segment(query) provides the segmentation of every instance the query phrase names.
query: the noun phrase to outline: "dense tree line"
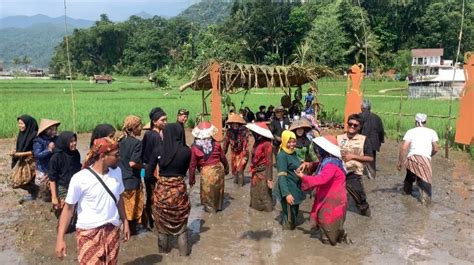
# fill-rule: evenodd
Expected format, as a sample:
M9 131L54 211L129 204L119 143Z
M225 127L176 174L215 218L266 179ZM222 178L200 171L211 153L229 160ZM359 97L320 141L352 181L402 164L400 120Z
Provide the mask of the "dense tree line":
M118 73L134 75L145 75L161 69L174 73L185 73L199 64L211 58L258 64L289 64L293 62L323 64L336 69L343 69L356 62L364 63L367 57L369 68L383 71L394 68L406 75L410 61L409 48L445 48L444 59L454 59L457 49L458 36L461 23L461 0L351 0L319 1L283 1L261 0L219 1L207 0L192 6L178 17L167 19L156 16L147 20L133 15L126 22L112 23L105 14L89 29L76 29L69 39L69 47L74 72L89 75L96 73ZM465 15L461 52L474 49L474 3L466 0ZM65 76L65 41L56 48L50 64L52 71Z

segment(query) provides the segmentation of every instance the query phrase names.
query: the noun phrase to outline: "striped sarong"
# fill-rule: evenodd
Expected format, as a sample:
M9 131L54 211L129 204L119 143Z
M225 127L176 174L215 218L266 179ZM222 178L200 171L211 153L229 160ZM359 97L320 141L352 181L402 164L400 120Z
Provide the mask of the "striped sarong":
M78 250L78 260L80 265L95 264L104 264L110 265L118 263L118 257L120 241L120 233L119 228L111 224L108 224L92 229L76 229L76 235Z
M412 155L407 158L406 164L406 168L409 170L422 180L427 183L431 185L432 181L432 173L431 160L428 158L424 156L418 155Z

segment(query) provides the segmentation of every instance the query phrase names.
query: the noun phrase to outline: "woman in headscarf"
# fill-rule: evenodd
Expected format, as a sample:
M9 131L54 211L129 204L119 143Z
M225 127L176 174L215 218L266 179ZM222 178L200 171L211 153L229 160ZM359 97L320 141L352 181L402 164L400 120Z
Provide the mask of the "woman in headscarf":
M313 228L319 227L322 231L321 241L326 244L334 245L342 241L347 241L347 235L343 228L347 207L347 203L345 175L346 174L337 140L334 136L327 136L325 137L318 137L313 140L315 144L315 150L318 156L320 163L305 163L304 167L310 169L309 171L314 172L309 168L317 168L314 175L308 175L303 173L303 166L297 171L297 175L302 179L302 190L317 190L310 215L310 223Z
M273 162L272 143L273 135L264 122L259 122L257 123L247 124L246 127L251 130L255 141L252 150L252 156L250 168L251 174L250 206L255 209L261 211L271 212L273 209L271 189L273 185L272 178L273 180Z
M296 146L296 135L292 132L286 129L282 134L282 140L277 158L277 175L278 179L274 186L273 192L275 197L280 201L282 209L281 222L283 229L288 229L293 230L296 226L296 221L299 210L299 204L301 204L305 198L305 196L301 189L301 181L294 171L302 164L300 160L296 154L295 150Z
M38 135L33 141L33 154L36 160L36 172L35 183L39 188L39 196L45 201L50 201L50 192L48 182L48 178L49 162L52 156L55 145L55 141L57 137L57 129L61 122L47 119L41 119L38 131Z
M118 139L120 155L119 166L122 172L122 178L125 189L123 195L125 211L130 228L132 234L139 234L147 230L142 225L142 215L144 208L144 196L140 173L142 166L141 158L142 150L142 144L138 138L141 134L142 125L140 117L132 115L130 115L125 118L123 126L123 135Z
M224 143L224 154L227 154L230 145L231 157L231 161L230 161L233 177L234 175L234 183L235 183L243 187L244 183L244 171L249 157L248 144L248 130L244 125L246 124L245 120L238 114L232 114L226 122L229 126L226 132Z
M112 125L108 124L98 124L94 129L91 136L90 147L92 147L94 142L94 140L105 137L110 137L112 140L115 134L116 130Z
M169 252L169 246L170 236L178 236L178 246L180 255L185 256L189 255L187 231L187 223L190 211L190 203L187 192L185 177L191 161L191 149L185 144L184 137L184 128L178 123L173 123L166 126L163 133L163 144L156 151L153 155L148 168L147 167L148 174L152 174L157 165L159 166L159 175L153 195L153 204L152 209L156 227L158 232L158 246L160 252ZM190 186L194 184L190 180Z
M20 188L28 191L29 195L24 198L23 201L36 199L37 190L34 184L35 172L35 161L33 155L33 139L37 136L38 126L36 120L32 117L25 114L17 118L17 121L19 130L16 142L16 147L14 151L10 152L12 159L11 168L14 169L11 176L11 181L13 189Z
M52 156L49 162L49 171L48 178L49 176L52 202L56 217L59 218L60 215L64 206L69 184L73 175L80 171L82 166L80 160L80 154L76 147L77 147L77 135L74 133L69 131L61 132L56 140ZM71 222L68 231L74 231L75 223Z
M297 155L301 162L311 162L316 160L317 158L312 145L311 141L307 135L311 130L311 125L303 119L299 119L294 121L290 127L289 130L295 133L296 137L296 144L295 151Z
M195 139L191 149L192 155L189 171L189 182L192 187L195 183L195 172L197 168L201 174L200 196L201 202L204 206L204 210L208 212L215 213L223 209L224 195L224 178L229 172L229 168L227 160L220 144L212 138L217 132L217 128L208 122L201 122L198 126L193 129L192 133Z

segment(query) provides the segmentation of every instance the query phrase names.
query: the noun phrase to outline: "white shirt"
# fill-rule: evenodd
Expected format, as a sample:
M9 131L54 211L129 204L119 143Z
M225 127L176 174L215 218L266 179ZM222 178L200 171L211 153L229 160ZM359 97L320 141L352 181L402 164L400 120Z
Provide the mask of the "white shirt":
M439 141L437 133L433 130L429 128L423 127L417 127L407 131L403 139L405 141L410 142L410 146L409 150L408 157L414 155L420 155L431 159L432 147L432 143Z
M118 226L121 224L117 207L113 199L103 186L91 172L87 169L83 169L74 175L70 182L65 202L72 205L77 203L77 209L78 217L76 227L82 229L91 229L96 228L108 223ZM118 167L114 169L110 168L107 174L103 175L97 173L115 196L118 202L120 195L124 192L124 188L121 169Z

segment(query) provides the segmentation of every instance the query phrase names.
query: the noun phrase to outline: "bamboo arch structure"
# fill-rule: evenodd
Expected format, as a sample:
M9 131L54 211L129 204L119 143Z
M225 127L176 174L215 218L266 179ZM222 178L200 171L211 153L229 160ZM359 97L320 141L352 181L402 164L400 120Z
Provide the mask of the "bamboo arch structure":
M198 67L192 81L182 85L179 89L182 92L189 88L195 90L202 91L202 108L201 119L208 115L206 103L207 97L212 94L211 99L211 121L218 129L217 140L220 140L222 135L222 125L221 98L223 93L233 92L237 88L243 88L247 92L253 88L273 88L280 87L288 95L291 101L291 87L297 87L301 88L303 84L312 83L315 88L316 83L319 78L326 76L331 76L335 74L326 66L302 66L297 64L293 64L286 66L279 66L244 64L227 61L210 60ZM212 90L206 97L205 90ZM288 93L283 89L288 88Z

